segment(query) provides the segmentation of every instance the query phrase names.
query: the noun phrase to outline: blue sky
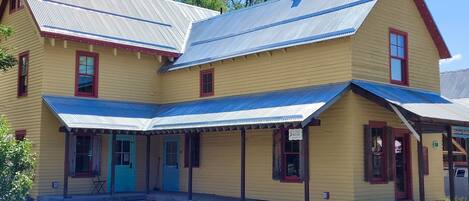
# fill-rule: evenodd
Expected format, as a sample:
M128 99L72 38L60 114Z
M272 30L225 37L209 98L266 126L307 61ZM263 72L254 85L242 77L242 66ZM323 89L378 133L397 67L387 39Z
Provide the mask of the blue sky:
M426 1L439 28L452 54L453 58L448 60L440 61L440 67L441 71L452 71L462 69L469 69L469 0L426 0Z

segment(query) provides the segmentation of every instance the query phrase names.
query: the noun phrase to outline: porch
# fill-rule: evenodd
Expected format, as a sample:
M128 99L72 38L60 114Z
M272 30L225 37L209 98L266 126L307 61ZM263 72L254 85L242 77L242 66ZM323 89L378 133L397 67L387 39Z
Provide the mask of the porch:
M64 199L63 196L44 196L39 198L38 201L81 201L85 200L90 201L186 201L187 197L186 193L174 192L152 192L148 194L146 193L119 193L111 195L112 194L92 195L72 195L68 198ZM229 197L207 194L193 193L193 201L237 201L240 199L238 198ZM248 201L259 201L261 200L245 199Z
M454 107L452 103L446 101L435 94L380 84L361 82L345 83L238 97L234 97L161 106L152 106L131 104L132 110L127 109L130 105L99 100L79 100L68 98L45 97L45 101L62 122L61 132L65 133L64 197L69 198L68 186L70 178L68 161L70 137L79 134L87 134L93 136L106 136L111 145L110 156L114 156L121 152L113 148L119 142L118 136L135 136L142 139L140 146L147 154L142 154L144 182L143 187L149 193L153 186L149 184L152 180L150 164L153 160L148 157L156 137L161 142L161 138L175 136L188 139L188 163L186 168L176 162L176 167L181 167L178 171L183 173L178 181L186 184L184 188L178 189L184 200L196 200L193 188L199 188L195 192L201 191L198 184L193 182L194 175L193 150L194 142L192 137L199 134L203 136L214 135L225 137L223 134L231 136L214 144L226 141L231 143L219 146L230 146L229 153L234 157L218 158L223 167L230 168L230 175L237 175L229 180L219 181L211 180L212 184L203 183L205 192L210 191L216 193L217 184L230 183L230 191L221 193L246 201L246 192L250 190L246 186L246 174L252 174L252 167L247 169L247 160L253 161L252 154L246 154L246 150L252 150L259 144L249 144L248 136L269 136L258 142L272 141L272 130L300 129L299 142L302 146L298 166L305 171L298 174L298 182L294 183L268 181L268 188L261 189L265 194L271 193L277 195L277 191L282 191L286 196L295 195L294 200L310 200L310 193L313 192L315 197L331 195L326 190L337 188L335 182L316 182L317 190L309 185L310 174L319 181L339 181L341 177L335 177L333 172L339 172L343 169L354 169L353 162L347 164L330 162L326 164L321 160L313 162L314 167L309 167L310 159L318 160L317 156L310 157L310 153L328 153L328 143L342 143L346 148L348 139L358 144L357 138L362 140L363 129L349 131L339 129L340 123L349 124L356 114L346 114L335 112L327 117L319 116L337 102L341 101L351 87L354 93L386 108L386 112L400 121L394 124L396 128L404 127L409 130L417 144L418 168L418 198L425 201L424 165L423 146L424 133L447 133L449 140L453 132L451 125L468 126L461 116L445 113L446 107L438 107L440 114L428 113L434 105ZM109 157L109 180L109 193L116 194L116 166L122 158ZM275 175L271 178L266 171L275 171L263 165L259 173L263 173L261 180L275 179ZM95 107L88 111L79 110L75 105L83 104L82 101L87 101L86 105ZM356 157L352 153L357 150L338 151L344 155L343 159ZM437 118L441 113L445 114L451 120L442 120ZM160 113L151 119L148 113L154 111ZM349 197L354 195L337 193L335 196ZM341 115L351 119L341 119L339 124L331 124L338 122ZM272 150L272 145L266 145L262 148ZM271 158L264 152L260 152L264 158ZM341 135L339 139L336 133L346 133L351 135ZM316 142L311 150L309 143ZM320 137L309 141L311 136ZM365 117L366 122L373 119ZM73 115L69 110L72 105ZM329 174L326 169L334 171ZM259 186L255 186L256 190L260 190ZM459 112L465 112L462 107ZM160 147L166 146L160 142ZM273 163L267 160L263 163ZM216 173L222 175L224 171ZM383 110L374 108L374 111ZM326 125L322 125L323 120Z

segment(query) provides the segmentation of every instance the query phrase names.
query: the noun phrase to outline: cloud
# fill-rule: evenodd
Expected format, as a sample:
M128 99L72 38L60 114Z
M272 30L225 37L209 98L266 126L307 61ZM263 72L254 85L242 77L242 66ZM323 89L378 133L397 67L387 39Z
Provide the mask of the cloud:
M457 54L455 55L451 58L447 59L443 59L439 61L440 65L447 64L457 61L464 59L462 58L464 57L460 54Z

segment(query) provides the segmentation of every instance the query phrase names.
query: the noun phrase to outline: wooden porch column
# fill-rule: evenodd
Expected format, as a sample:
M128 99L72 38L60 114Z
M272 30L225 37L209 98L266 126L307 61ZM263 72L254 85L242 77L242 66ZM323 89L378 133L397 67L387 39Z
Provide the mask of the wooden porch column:
M147 140L146 149L146 193L149 194L150 192L150 160L151 156L150 158L151 139L151 135L147 135L147 137L146 142Z
M240 147L241 148L240 153L241 158L240 165L241 166L240 169L241 169L240 176L240 198L241 201L245 201L245 151L246 147L245 142L245 136L246 132L245 129L241 129L240 138L241 136L240 142L241 140Z
M192 189L192 170L193 166L192 161L192 137L191 133L187 133L186 135L189 135L188 140L189 138L188 159L188 200L191 201L192 201L193 194Z
M309 126L307 126L303 128L303 141L302 139L303 145L303 162L304 160L303 167L303 173L304 179L303 177L304 183L304 199L305 201L309 201L310 200L309 185Z
M469 139L466 138L465 141L466 154L466 160L468 169L469 171ZM467 193L468 191L469 192L469 179L469 175L468 178L468 186ZM469 193L467 194L467 198L469 201Z
M115 160L116 142L116 134L114 133L112 133L112 140L111 145L112 143L111 154L111 176L110 187L111 185L110 193L111 195L114 194L115 190L115 165L116 161Z
M70 132L65 132L65 140L64 145L65 143L64 160L64 169L63 188L63 197L66 198L68 197L68 187L69 169L69 162L70 144Z
M450 127L449 125L447 128L447 135L446 142L448 153L448 169L449 185L450 197L450 201L455 201L455 194L454 175L453 156L452 129L451 125Z
M423 139L422 132L419 128L418 132L419 138L420 136L420 141L417 142L418 154L418 163L419 189L419 195L420 201L425 201L425 194L424 171L424 162L423 143Z

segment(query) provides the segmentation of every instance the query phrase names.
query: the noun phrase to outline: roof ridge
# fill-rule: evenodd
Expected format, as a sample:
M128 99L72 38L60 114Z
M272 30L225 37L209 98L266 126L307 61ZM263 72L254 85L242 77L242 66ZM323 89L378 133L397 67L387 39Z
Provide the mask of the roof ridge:
M469 71L469 68L465 68L467 69L463 69L448 71L443 72L439 73L442 74L440 75L453 73L462 72Z

